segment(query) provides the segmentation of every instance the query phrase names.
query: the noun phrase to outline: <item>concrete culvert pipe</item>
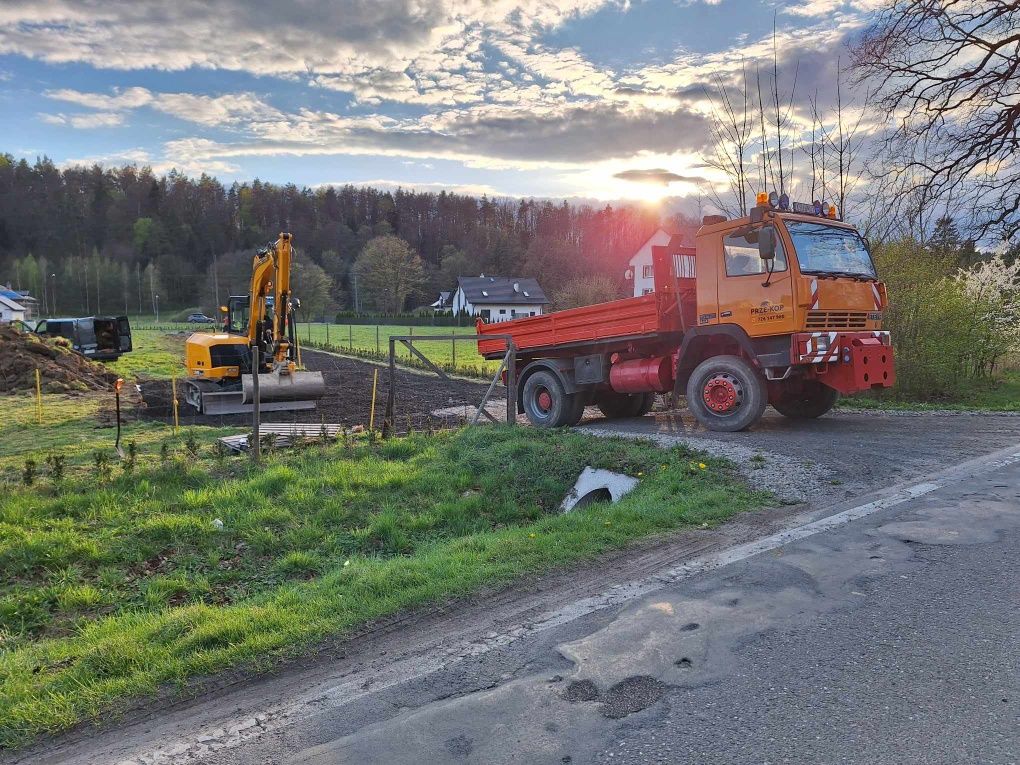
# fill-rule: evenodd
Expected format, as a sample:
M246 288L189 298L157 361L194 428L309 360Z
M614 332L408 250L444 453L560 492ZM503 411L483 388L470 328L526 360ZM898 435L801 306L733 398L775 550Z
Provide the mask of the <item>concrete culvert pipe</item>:
M560 506L560 511L565 513L582 508L595 502L607 502L614 503L634 489L638 484L638 479L607 470L585 467L579 476L572 489L566 496Z

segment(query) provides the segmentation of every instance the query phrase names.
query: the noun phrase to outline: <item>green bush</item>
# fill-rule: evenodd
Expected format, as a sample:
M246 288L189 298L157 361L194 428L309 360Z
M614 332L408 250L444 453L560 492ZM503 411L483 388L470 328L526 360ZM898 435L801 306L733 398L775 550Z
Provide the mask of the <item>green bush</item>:
M982 300L968 295L962 284L952 277L956 267L913 240L901 240L878 247L874 254L879 273L888 288L890 304L884 315L884 328L890 331L896 355L897 393L898 397L922 400L952 399L961 396L984 369L980 358L987 343L987 333L995 330L987 323L988 308Z

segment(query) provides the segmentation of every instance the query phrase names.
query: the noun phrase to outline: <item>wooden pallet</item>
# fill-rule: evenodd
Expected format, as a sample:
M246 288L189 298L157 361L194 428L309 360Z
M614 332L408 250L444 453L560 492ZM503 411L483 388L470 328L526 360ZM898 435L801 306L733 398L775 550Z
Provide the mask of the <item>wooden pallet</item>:
M260 431L263 435L268 434L275 435L275 448L288 447L299 441L309 441L321 439L324 429L328 438L336 438L347 427L339 424L295 423L260 423ZM240 453L248 450L249 446L248 440L250 432L222 437L218 441L233 451Z

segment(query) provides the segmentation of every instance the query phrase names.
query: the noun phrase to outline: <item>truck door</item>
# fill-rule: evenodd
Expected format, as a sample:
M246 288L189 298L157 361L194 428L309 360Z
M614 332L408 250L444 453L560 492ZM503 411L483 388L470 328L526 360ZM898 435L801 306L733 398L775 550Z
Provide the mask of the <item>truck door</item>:
M129 321L127 316L118 316L116 318L119 337L119 348L120 352L128 352L132 350L132 341Z
M777 231L774 265L770 276L767 261L761 260L758 249L758 232L763 225L745 225L723 234L721 256L717 265L719 322L738 324L752 337L780 334L792 331L794 312L792 281L786 249Z

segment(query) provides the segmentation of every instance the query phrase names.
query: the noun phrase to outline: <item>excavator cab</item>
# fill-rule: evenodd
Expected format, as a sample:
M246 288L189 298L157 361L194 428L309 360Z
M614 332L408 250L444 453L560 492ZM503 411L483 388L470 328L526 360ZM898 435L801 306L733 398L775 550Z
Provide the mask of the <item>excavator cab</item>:
M224 331L230 334L247 334L249 321L250 303L250 298L246 295L241 296L229 296L224 318Z

